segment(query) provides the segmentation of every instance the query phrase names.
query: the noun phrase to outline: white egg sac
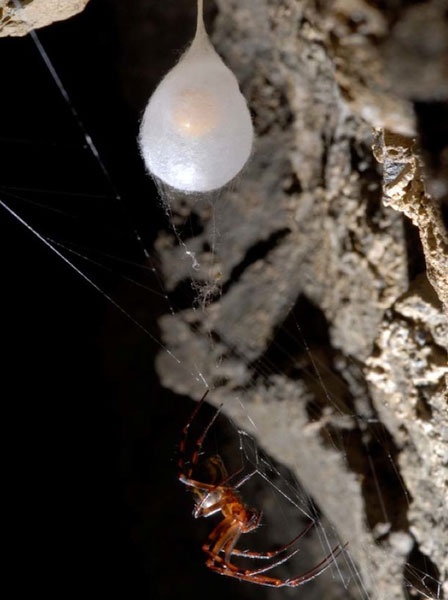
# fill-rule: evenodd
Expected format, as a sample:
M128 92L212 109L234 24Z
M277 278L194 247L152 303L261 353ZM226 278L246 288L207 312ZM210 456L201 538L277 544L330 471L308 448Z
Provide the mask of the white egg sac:
M145 110L139 136L140 149L147 167L151 174L174 188L188 192L208 192L222 187L236 176L243 167L250 156L253 140L253 129L249 111L245 100L240 92L237 80L218 55L209 41L204 29L199 28L192 45L179 62L163 79L151 97Z

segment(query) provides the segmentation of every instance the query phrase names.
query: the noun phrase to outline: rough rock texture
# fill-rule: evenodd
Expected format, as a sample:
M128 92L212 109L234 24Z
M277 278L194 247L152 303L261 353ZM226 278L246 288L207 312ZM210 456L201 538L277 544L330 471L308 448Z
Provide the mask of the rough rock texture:
M446 494L448 412L446 374L446 320L441 303L447 303L447 258L446 231L441 212L448 188L446 143L431 136L430 102L442 107L446 97L446 13L442 2L384 3L344 0L330 3L293 0L217 0L212 40L238 78L252 110L257 137L252 159L235 184L211 197L187 197L161 190L174 230L160 235L157 246L173 311L159 322L164 342L177 359L164 351L159 354L157 368L164 386L199 399L206 381L214 389L209 401L223 406L239 426L248 428L247 414L257 425L253 432L263 449L295 474L339 533L359 569L364 589L353 580L343 597L391 600L414 597L447 597L448 567L444 542L447 527ZM147 34L169 24L156 7L143 26ZM326 583L325 598L341 598L337 579ZM409 219L419 228L421 242Z
M54 22L66 19L83 11L89 0L22 0L18 3L13 0L0 0L0 36L24 36L32 30L46 26ZM16 6L20 3L21 7Z
M399 458L400 471L412 498L408 514L410 530L419 542L422 551L447 573L448 563L446 543L448 536L448 516L446 497L448 482L447 462L448 455L447 400L448 366L448 323L440 309L440 303L424 275L413 282L408 291L396 301L391 310L387 313L379 330L374 352L367 362L367 378L372 384L372 397L381 420L387 424L400 451Z
M379 162L383 164L383 202L398 211L402 212L418 227L425 257L428 277L437 292L448 316L448 235L442 219L439 203L426 193L421 161L417 153L414 140L382 130L378 132L377 139L374 149L374 154Z
M353 111L374 127L384 127L408 136L415 132L415 120L412 107L400 93L392 78L385 69L381 57L382 45L390 35L390 16L387 11L381 12L371 4L363 0L339 0L331 3L323 3L325 18L323 23L327 33L329 43L328 48L332 55L335 72L334 74L345 100Z
M328 47L333 59L335 75L345 100L352 110L373 126L410 137L418 131L428 174L426 185L434 200L448 202L448 31L447 6L445 0L432 0L417 3L388 0L381 3L381 10L372 2L364 0L338 0L330 3L321 3L325 11L324 25L328 34Z

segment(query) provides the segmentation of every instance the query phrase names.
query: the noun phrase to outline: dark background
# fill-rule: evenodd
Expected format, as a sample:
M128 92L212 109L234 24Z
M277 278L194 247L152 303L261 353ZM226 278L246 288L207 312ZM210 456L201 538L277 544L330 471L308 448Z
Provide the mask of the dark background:
M181 428L192 407L187 399L176 397L160 388L152 363L159 346L13 216L0 207L3 272L2 282L3 398L6 447L4 458L11 477L6 493L11 502L11 555L17 555L19 571L13 582L18 595L24 586L50 597L122 595L127 598L169 598L205 596L227 597L242 585L213 575L205 568L201 546L210 525L191 519L192 502L176 479L176 446ZM30 36L0 40L2 60L0 197L2 201L42 235L65 246L54 246L158 338L156 320L168 306L159 296L127 282L126 276L160 292L159 284L147 270L107 258L106 253L139 265L153 266L154 257L145 260L142 246L150 249L158 229L167 226L155 190L140 161L136 141L140 111L123 91L120 62L124 52L114 3L96 0L80 15L37 32L113 182L108 180L86 145L81 128L60 93ZM178 48L168 57L155 46L147 61L157 74ZM182 24L181 40L191 34L191 25ZM136 241L135 229L142 236L142 245ZM81 257L66 249L75 249Z

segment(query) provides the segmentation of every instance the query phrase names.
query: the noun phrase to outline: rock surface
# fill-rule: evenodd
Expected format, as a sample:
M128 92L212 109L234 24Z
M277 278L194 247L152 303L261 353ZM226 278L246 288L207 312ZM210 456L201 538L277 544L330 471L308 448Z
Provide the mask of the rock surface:
M406 293L398 299L385 317L379 330L374 352L367 362L367 378L370 382L374 404L383 422L387 424L400 451L399 458L400 471L411 498L408 515L410 530L419 543L422 551L446 574L448 567L446 540L448 536L448 513L446 504L448 444L447 411L448 357L448 323L441 310L440 303L425 276L414 281Z
M0 36L24 36L32 30L46 26L52 23L66 19L83 11L89 0L23 0L17 3L13 0L0 0Z
M448 565L444 545L447 529L446 492L448 439L446 308L447 302L448 256L443 209L448 188L446 142L433 136L432 102L442 111L446 98L446 11L438 0L414 4L344 0L331 3L260 0L217 0L212 40L238 78L252 110L257 137L252 160L235 184L210 198L188 197L161 190L173 228L159 237L157 246L173 312L160 320L163 341L179 362L163 351L156 364L163 384L178 393L200 398L206 381L213 390L209 401L223 406L238 426L250 429L247 414L256 422L255 437L262 448L296 475L344 540L349 540L349 554L358 566L365 592L351 585L343 597L391 600L415 596L441 598L448 594ZM128 5L125 36L141 27L146 36L132 36L135 56L138 40L170 27L173 17L155 7L134 21ZM155 84L153 71L140 69L127 77L129 95L138 104ZM327 581L324 598L341 598L337 577L334 589ZM191 8L180 1L176 8L183 20ZM279 591L263 590L263 598L278 597ZM428 23L434 24L434 37L428 34Z
M426 192L424 176L422 170L422 162L418 154L414 140L382 130L377 134L377 141L374 148L374 154L379 162L383 164L383 202L406 215L419 230L426 262L427 274L443 305L446 315L448 315L448 235L443 221L439 203Z

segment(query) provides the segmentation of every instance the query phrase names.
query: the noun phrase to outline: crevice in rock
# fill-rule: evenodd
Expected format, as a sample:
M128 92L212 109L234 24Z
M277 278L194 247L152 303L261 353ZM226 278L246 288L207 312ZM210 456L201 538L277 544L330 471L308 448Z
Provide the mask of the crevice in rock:
M435 197L442 199L446 211L448 207L448 194L447 190L448 182L448 170L446 162L446 157L448 150L448 103L443 101L432 101L430 102L414 102L414 108L416 113L419 136L419 140L421 144L427 174L429 174L428 183L430 193L434 193ZM432 190L432 180L436 182ZM448 224L447 218L444 224Z
M428 399L428 391L417 387L418 397L415 408L416 415L420 420L429 421L432 419L433 413L431 405ZM430 394L432 390L430 390L429 393Z
M243 259L233 268L227 281L222 288L221 296L222 295L226 294L231 286L239 280L248 267L258 261L264 260L268 255L290 232L289 228L285 228L271 234L268 239L260 241L248 249Z
M204 229L201 218L196 212L192 211L189 214L187 219L176 225L176 221L182 217L175 215L173 221L176 226L176 235L183 243L190 239L197 237L203 233Z
M302 193L303 189L302 185L296 173L292 172L289 177L287 184L283 188L283 190L286 194L291 195L298 194Z
M331 344L328 323L322 311L302 294L284 321L277 329L274 336L265 353L251 365L256 375L262 369L263 375L280 373L290 378L303 380L315 398L306 406L311 422L316 422L323 418L325 407L329 406L342 414L355 415L356 411L354 398L346 382L335 369L335 361L340 354ZM349 467L361 477L366 521L371 529L385 522L392 531L406 531L408 527L406 496L403 491L403 483L393 466L398 464L398 451L390 434L377 418L371 424L356 417L352 421L353 427L344 429L331 424L321 428L321 438L329 448L338 449L346 457ZM369 408L374 418L378 416L369 398Z
M409 281L413 281L417 275L426 272L426 264L418 228L407 218L403 218L403 222L406 246L408 275Z
M256 373L262 368L270 373L282 373L292 378L302 379L315 397L306 407L312 423L323 418L324 408L330 404L345 414L355 414L356 409L354 399L345 381L334 369L334 361L338 353L331 345L327 321L323 313L304 296L300 296L285 320L278 329L266 352L253 366ZM361 479L366 521L371 529L386 523L389 531L408 531L407 500L403 490L403 482L394 468L398 463L398 451L390 434L381 423L368 423L354 417L352 428L343 429L330 424L321 428L321 437L325 445L344 454L351 470L359 475ZM296 329L300 313L301 333ZM373 415L377 415L369 399L369 407Z
M210 304L219 299L228 292L232 285L239 281L246 269L256 262L265 259L268 255L290 232L289 227L275 232L267 239L257 243L248 249L244 257L233 269L226 283L221 287L209 282L203 281L192 282L192 279L185 279L179 282L169 296L172 305L176 312L180 312L188 309L197 304L198 300L201 296L201 288L207 293L207 303ZM205 242L203 248L204 252L208 250L207 242ZM192 237L199 235L201 231L197 233L192 234ZM216 294L212 293L216 287Z
M365 199L366 205L365 216L368 224L373 232L377 232L380 226L380 222L383 213L382 200L382 178L378 168L378 164L375 160L370 149L353 139L350 145L351 166L354 171L360 174L361 198Z
M271 129L278 129L286 131L290 128L294 120L294 116L291 110L287 96L283 89L271 81L266 76L257 82L253 89L249 100L249 104L255 129L259 137L268 135ZM259 95L260 87L264 91L263 95ZM272 108L275 107L275 118Z
M448 229L448 200L444 203L442 203L441 208L441 212L443 221L446 228Z
M176 313L186 310L191 309L191 307L195 305L197 297L197 290L194 282L190 279L184 279L178 283L173 291L169 295L169 300L171 305Z
M325 368L332 362L328 360L327 354L332 352L328 331L328 324L322 311L316 306L304 295L300 295L285 319L276 329L274 334L264 353L250 365L255 374L262 368L264 374L283 374L292 379L306 378L306 372L311 373L312 366L308 352L319 351L319 362L323 361L320 367Z
M364 499L364 508L366 521L371 531L385 523L388 527L387 531L407 531L409 527L407 512L408 507L406 497L403 490L403 482L393 465L397 464L398 451L389 432L381 423L370 423L366 426L355 419L356 427L349 429L342 429L331 425L321 429L321 436L324 442L331 448L336 448L344 453L350 469L360 477L362 483L361 487Z
M416 598L416 590L425 598L436 598L439 600L443 600L445 596L440 586L440 575L436 566L427 555L423 554L416 541L409 555L404 570L404 578L403 589L404 595L407 600L412 600Z

